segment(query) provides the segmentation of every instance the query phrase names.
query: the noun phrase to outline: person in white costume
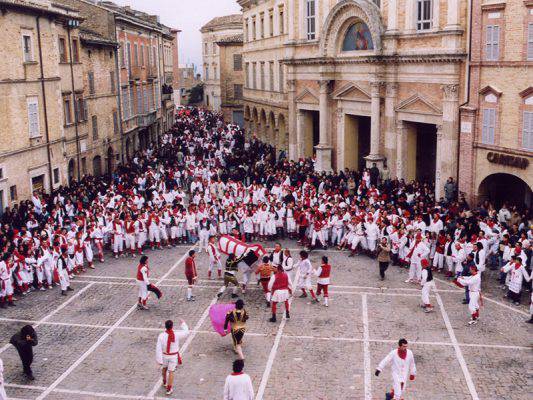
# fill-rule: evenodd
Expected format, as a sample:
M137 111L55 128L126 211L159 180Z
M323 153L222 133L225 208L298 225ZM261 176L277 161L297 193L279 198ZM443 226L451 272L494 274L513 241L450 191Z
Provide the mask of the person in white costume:
M176 331L172 330L174 325L172 320L167 320L165 323L165 331L159 334L156 346L156 362L162 367L162 383L166 390L166 394L169 395L173 392L173 376L177 365L182 363L179 351L180 347L180 341L186 338L189 334L189 329L184 320L180 320L180 328Z
M452 282L461 288L468 287L470 299L469 300L468 307L471 314L471 319L468 323L469 325L473 325L477 323L479 318L479 312L481 296L481 277L476 266L472 265L470 268L471 276L461 276Z
M4 386L4 382L3 371L4 371L3 362L1 358L0 360L0 400L7 400L7 395Z
M386 399L391 400L402 400L405 393L408 380L414 381L416 376L416 367L412 351L407 348L408 344L407 340L403 338L399 340L397 349L393 350L381 361L376 369L375 374L377 377L389 364L391 367L391 372L393 383L393 388L391 392L386 394Z
M254 391L251 379L249 375L242 372L244 367L244 361L239 359L233 362L233 373L226 377L224 388L224 400L254 400Z

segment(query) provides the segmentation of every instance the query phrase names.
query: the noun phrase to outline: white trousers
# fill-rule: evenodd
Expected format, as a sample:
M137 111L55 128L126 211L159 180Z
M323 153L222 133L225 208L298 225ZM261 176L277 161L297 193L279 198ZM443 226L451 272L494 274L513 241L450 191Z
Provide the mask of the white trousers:
M435 282L433 281L429 281L431 282L426 282L423 286L421 292L421 298L422 304L427 305L431 304L430 301L430 292L432 288L435 288Z

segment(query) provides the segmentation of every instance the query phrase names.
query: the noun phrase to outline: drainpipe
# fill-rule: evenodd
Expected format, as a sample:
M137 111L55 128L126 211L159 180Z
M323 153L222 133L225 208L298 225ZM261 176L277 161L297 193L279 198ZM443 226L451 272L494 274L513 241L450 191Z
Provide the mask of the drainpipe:
M49 190L51 194L53 190L53 178L51 158L51 153L49 131L49 127L47 111L46 89L45 85L44 76L44 70L42 52L42 47L40 27L40 16L36 16L36 26L38 42L39 55L40 73L41 89L43 100L43 108L45 124L45 133L47 153L48 168L49 178Z
M73 95L74 113L75 131L77 159L77 170L78 182L81 178L80 167L80 147L78 125L78 116L77 101ZM73 71L72 48L71 42L70 27L70 19L67 23L67 29L69 52L69 62L71 77L71 86L72 94L75 95L75 89Z
M124 167L125 164L124 139L124 135L122 121L122 110L121 89L120 70L118 56L119 58L118 49L118 40L116 24L116 16L114 16L114 39L117 44L114 48L115 63L116 85L117 94L116 99L117 99L118 121L121 149L121 162ZM127 57L126 53L126 49L124 49L124 56Z

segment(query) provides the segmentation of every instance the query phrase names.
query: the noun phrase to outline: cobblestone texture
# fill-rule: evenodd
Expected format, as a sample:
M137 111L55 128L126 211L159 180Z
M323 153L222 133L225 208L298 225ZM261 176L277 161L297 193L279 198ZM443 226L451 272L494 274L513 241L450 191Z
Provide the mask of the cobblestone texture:
M297 400L364 399L364 335L361 293L367 293L367 305L372 399L382 399L391 382L389 370L376 379L373 374L376 365L394 346L399 337L410 339L418 369L418 379L410 385L405 399L462 400L471 397L441 312L434 298L436 312L425 315L418 306L420 293L416 285L405 284L406 270L390 266L385 282L379 280L376 261L363 257L348 258L346 253L317 251L310 254L313 265L318 265L321 255L327 254L333 267L330 308L310 303L309 299L294 298L290 320L286 323L266 388L264 399L284 398ZM154 360L155 340L166 319L184 318L192 329L197 325L221 285L219 279L207 280L207 256L203 253L196 258L200 281L194 290L196 301L187 303L183 264L177 265L160 285L165 295L159 302L152 294L149 300L150 311L134 311L76 368L58 385L58 390L49 394L48 399L95 399L95 395L63 393L61 389L103 393L102 398L116 395L147 396L160 376ZM49 319L49 323L112 325L127 312L138 298L134 279L137 257L108 261L73 281L73 286L78 290L94 281L98 282ZM437 281L442 300L458 342L463 344L531 346L531 333L524 321L524 307L510 309L492 280L485 283L490 296L503 304L485 301L479 325L467 327L468 309L461 303L463 292ZM43 324L37 328L40 342L35 351L35 382L29 382L23 376L16 351L10 346L1 354L5 367L6 383L46 387L54 381L106 332L107 328L90 328ZM461 351L481 400L512 400L527 399L532 387L529 367L533 359L531 350L460 346ZM229 337L221 337L214 333L207 318L183 355L185 364L177 370L174 399L221 399L223 383L234 358ZM269 323L270 309L265 306L262 290L253 283L244 297L250 318L245 339L246 372L251 375L255 390L259 387L280 323ZM24 323L2 320L1 318L39 320L53 312L78 291L63 298L56 287L51 291L34 293L17 301L17 307L0 310L0 344L4 345ZM149 251L152 282L157 282L188 251L187 246L161 251ZM42 390L7 387L8 396L23 399L35 399ZM232 301L228 293L220 302ZM316 339L301 338L301 336L321 337ZM165 395L160 388L157 395ZM450 345L428 343L443 342Z

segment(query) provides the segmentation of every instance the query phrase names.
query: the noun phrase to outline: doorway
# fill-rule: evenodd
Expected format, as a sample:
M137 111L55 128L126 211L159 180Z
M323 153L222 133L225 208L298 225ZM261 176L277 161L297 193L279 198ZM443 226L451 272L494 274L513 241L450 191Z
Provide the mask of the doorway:
M505 173L497 173L487 176L481 183L478 192L478 199L480 203L486 200L490 201L497 210L505 203L509 205L515 205L521 208L530 208L532 205L532 192L528 184L518 177L517 176Z
M301 127L302 131L303 151L303 156L307 158L315 156L315 148L319 143L319 138L320 120L319 111L305 110L300 110L302 116Z
M430 124L414 122L404 122L404 126L406 130L406 169L405 180L410 181L415 180L431 184L435 182L436 169L437 143L436 133L437 129L435 124Z
M365 157L370 153L370 130L371 118L367 116L359 116L346 114L344 136L344 167L353 170L362 171L366 166L366 162Z

